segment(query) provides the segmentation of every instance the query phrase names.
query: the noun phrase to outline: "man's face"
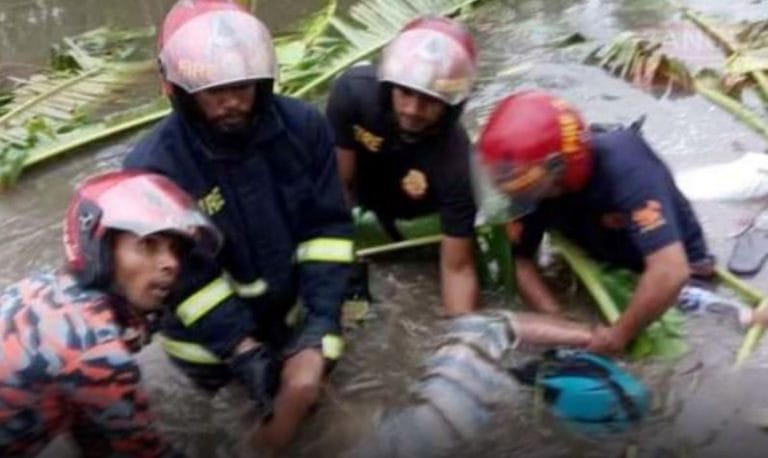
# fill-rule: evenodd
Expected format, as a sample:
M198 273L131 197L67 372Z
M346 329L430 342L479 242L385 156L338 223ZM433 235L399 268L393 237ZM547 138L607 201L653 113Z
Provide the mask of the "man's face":
M125 297L132 307L140 313L147 313L159 309L176 283L179 273L182 248L182 241L176 236L160 234L153 234L143 237L127 232L118 232L115 238L113 248L114 252L113 267L114 276L113 281L118 292Z
M392 90L392 104L397 120L399 128L406 132L414 134L420 134L437 123L443 115L446 109L445 103L433 97L418 92L412 89L398 86L394 86Z
M248 82L211 88L192 94L205 121L217 132L221 134L231 133L236 134L243 133L247 128L252 115L252 111L256 95L255 84Z

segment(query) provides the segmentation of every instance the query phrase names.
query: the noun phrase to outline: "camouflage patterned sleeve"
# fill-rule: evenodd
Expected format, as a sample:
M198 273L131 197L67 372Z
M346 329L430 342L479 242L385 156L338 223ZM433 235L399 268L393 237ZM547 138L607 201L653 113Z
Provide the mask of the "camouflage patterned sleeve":
M73 433L77 442L82 445L85 456L127 456L144 458L181 456L167 444L153 427L148 407L148 398L139 386L140 376L139 368L129 352L118 340L109 340L93 346L83 353L77 364L66 374L63 386L70 387L69 399L76 407L78 412Z

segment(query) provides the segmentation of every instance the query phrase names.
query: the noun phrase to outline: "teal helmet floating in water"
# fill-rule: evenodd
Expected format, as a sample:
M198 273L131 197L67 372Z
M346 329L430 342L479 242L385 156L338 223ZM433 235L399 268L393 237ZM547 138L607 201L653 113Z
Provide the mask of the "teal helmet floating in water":
M511 371L520 382L542 388L544 397L558 417L581 424L603 424L614 426L620 429L643 418L649 409L650 399L650 392L639 380L620 368L609 359L585 351L565 350L556 350L545 353L543 358L533 361Z

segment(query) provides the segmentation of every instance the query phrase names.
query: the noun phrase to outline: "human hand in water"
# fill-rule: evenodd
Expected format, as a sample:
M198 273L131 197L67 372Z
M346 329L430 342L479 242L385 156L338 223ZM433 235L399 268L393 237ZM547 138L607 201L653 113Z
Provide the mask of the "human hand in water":
M629 340L615 327L608 327L600 325L593 330L591 340L587 346L587 350L596 353L611 356L617 356L622 354Z
M319 349L307 348L286 359L282 370L280 386L274 405L274 416L255 426L252 432L252 441L256 447L272 456L278 456L287 446L294 437L299 425L319 398L323 377L325 361Z

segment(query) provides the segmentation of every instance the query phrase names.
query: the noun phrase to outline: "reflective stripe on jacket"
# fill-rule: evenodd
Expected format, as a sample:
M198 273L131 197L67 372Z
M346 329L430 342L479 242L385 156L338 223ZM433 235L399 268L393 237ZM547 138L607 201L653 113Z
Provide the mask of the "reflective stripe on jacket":
M276 96L270 108L257 119L251 140L244 143L243 153L216 156L206 145L199 130L176 112L168 117L131 151L125 161L125 168L151 170L168 176L194 197L226 236L225 246L215 260L196 257L185 264L182 270L181 287L173 303L175 314L164 321L163 333L173 340L197 343L219 358L226 358L232 349L243 337L269 328L270 324L281 321L292 305L299 300L307 306L306 320L297 338L301 345L322 347L323 335L339 335L340 306L346 286L349 264L353 260L352 225L342 194L337 172L334 151L325 120L313 108L297 100Z

